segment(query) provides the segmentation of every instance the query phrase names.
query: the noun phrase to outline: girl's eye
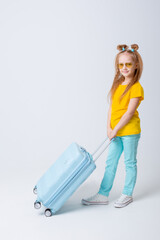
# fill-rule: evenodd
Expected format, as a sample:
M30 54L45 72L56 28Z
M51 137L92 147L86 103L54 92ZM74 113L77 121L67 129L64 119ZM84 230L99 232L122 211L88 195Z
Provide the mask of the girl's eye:
M126 65L128 66L132 66L132 63L127 63Z

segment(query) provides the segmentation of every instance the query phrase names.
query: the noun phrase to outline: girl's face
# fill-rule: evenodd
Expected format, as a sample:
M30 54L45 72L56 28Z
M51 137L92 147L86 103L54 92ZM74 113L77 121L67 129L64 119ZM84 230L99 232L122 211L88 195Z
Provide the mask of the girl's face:
M137 63L136 65L132 58L131 54L127 53L123 53L119 55L119 63L122 68L119 68L120 71L123 76L129 78L129 77L133 77L135 70L137 67ZM130 64L125 64L128 63Z

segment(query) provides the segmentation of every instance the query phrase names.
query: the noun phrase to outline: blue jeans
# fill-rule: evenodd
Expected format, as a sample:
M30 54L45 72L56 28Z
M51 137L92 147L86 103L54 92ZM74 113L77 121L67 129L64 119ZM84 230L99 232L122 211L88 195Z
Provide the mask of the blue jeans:
M110 143L106 162L106 166L104 176L101 183L100 188L98 193L109 197L109 193L112 187L116 172L119 160L121 155L124 149L124 158L126 174L124 188L122 193L130 196L132 195L134 187L136 182L137 174L137 157L136 159L138 143L141 135L141 133L138 134L129 135L121 136L116 136L115 140L114 141Z

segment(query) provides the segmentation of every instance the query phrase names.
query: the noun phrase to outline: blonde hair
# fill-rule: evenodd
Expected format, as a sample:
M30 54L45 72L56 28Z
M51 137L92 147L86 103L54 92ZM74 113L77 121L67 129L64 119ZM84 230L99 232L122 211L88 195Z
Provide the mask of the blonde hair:
M107 96L107 100L110 95L110 101L111 101L115 91L119 85L120 84L125 80L125 78L123 75L122 76L118 67L120 53L121 54L128 52L127 53L131 54L133 60L136 65L137 63L137 67L135 70L134 75L130 83L128 84L123 93L120 97L120 102L123 97L128 91L132 86L134 84L139 81L142 74L143 68L143 63L142 59L140 55L137 51L139 48L140 47L136 44L132 44L131 47L135 51L130 50L128 46L124 44L125 45L118 45L117 48L120 52L116 55L115 60L115 76L113 81L112 86Z

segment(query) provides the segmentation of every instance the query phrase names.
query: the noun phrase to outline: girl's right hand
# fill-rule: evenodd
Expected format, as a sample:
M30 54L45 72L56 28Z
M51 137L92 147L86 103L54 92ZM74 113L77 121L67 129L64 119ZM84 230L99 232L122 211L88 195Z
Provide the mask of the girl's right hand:
M111 127L108 127L107 130L107 135L110 140L111 140L111 132L113 131Z

